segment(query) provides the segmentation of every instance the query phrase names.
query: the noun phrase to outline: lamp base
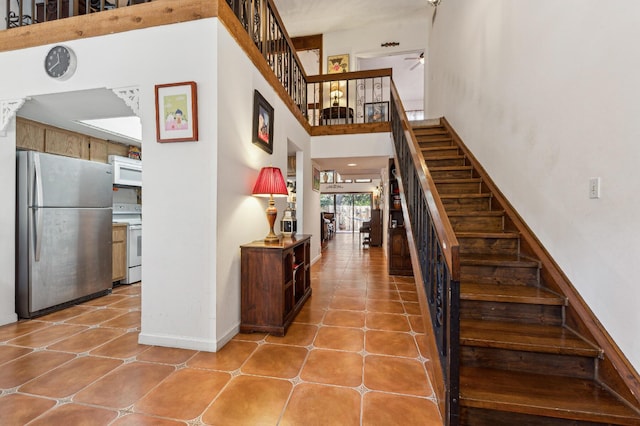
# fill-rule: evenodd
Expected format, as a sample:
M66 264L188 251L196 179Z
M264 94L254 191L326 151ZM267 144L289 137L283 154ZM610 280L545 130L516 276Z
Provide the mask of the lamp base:
M268 235L264 238L264 242L273 244L274 243L278 243L280 239L274 232L274 226L277 215L277 211L274 200L272 195L270 198L269 204L266 210L266 214L270 229Z
M267 244L278 244L280 241L280 237L274 234L273 236L269 235L268 235L264 238L264 242Z

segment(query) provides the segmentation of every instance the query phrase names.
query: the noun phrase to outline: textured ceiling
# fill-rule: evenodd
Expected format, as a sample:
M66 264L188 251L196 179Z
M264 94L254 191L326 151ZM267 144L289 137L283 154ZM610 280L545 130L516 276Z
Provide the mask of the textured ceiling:
M324 33L355 28L378 22L391 21L397 21L407 18L422 15L427 18L431 12L427 0L323 0L319 1L307 0L274 0L277 8L288 32L291 37Z

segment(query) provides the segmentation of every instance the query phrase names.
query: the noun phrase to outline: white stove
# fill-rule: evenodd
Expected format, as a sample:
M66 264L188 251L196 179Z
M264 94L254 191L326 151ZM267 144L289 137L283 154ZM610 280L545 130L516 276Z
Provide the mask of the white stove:
M142 235L142 206L138 204L113 203L113 223L123 223L127 224L127 277L119 282L123 284L129 284L141 281L141 257Z

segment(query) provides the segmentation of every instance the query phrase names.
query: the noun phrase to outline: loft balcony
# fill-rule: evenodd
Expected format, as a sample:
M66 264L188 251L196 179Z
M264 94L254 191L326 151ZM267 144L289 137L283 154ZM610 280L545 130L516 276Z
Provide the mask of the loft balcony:
M389 117L390 91L392 76L391 69L311 76L307 76L272 0L11 0L7 0L0 10L5 17L6 31L0 31L0 51L6 51L163 25L214 17L218 17L234 36L248 55L311 135L321 135L384 132L390 132Z

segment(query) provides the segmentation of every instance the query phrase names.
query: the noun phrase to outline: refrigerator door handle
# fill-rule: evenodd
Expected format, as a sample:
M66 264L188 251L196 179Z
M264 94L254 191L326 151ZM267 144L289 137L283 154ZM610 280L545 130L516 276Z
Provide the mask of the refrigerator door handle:
M34 168L34 194L35 198L33 206L37 207L42 207L43 199L43 191L42 184L41 169L40 158L38 154L34 152L34 162L33 160Z
M34 201L34 217L35 247L35 261L39 261L40 259L42 236L42 210L43 196L42 181L39 155L36 153L34 156L34 194L36 199Z

